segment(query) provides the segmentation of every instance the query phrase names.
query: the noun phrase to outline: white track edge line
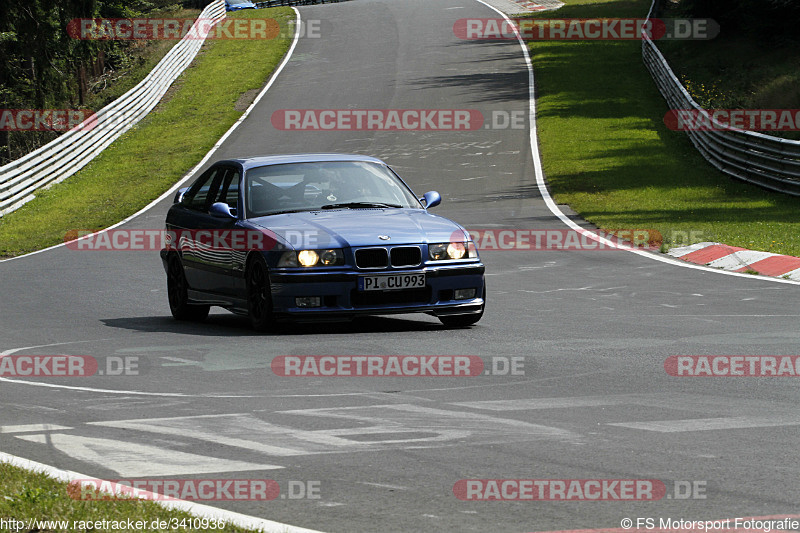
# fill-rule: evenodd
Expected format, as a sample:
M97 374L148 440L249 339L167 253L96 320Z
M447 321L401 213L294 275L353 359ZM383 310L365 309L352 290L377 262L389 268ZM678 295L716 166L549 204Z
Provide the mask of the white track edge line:
M138 211L117 223L99 231L79 238L72 241L60 243L49 247L22 255L0 260L1 263L28 257L64 246L70 243L95 236L121 226L144 213L171 195L183 184L194 176L197 172L221 146L224 141L228 138L249 115L253 109L268 91L291 58L299 39L302 21L300 13L296 7L292 6L296 15L294 40L281 63L271 76L268 82L247 109L206 154L197 165L192 168L187 174L160 196Z
M529 114L531 154L535 170L537 186L549 210L567 226L571 229L599 242L616 247L613 243L595 235L571 221L559 208L552 198L547 188L539 151L536 127L536 111L534 77L533 68L528 49L517 28L506 14L482 0L475 0L501 15L513 30L523 52L529 76ZM655 260L664 263L692 269L739 277L748 279L795 285L800 285L800 282L765 276L754 276L749 274L726 271L678 260L671 257L662 257L654 253L641 250L619 247L622 250Z
M206 505L183 500L159 501L160 494L142 491L144 496L151 498L161 506L167 509L187 512L199 518L216 521L224 521L231 524L248 529L268 533L322 533L318 531L302 528L213 507ZM0 451L0 463L8 464L31 472L40 473L58 481L67 483L75 481L93 481L98 484L104 481L72 471L59 469L45 464L22 458Z

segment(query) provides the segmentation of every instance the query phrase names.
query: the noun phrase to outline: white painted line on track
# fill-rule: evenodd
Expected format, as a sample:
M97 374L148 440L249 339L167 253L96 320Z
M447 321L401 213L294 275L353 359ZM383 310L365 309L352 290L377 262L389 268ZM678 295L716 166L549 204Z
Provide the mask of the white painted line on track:
M48 424L36 424L10 425L0 426L0 434L26 433L29 432L41 432L60 431L74 429L71 427L52 424Z
M152 495L154 500L164 508L185 511L197 517L217 521L224 521L243 528L268 533L322 533L318 531L293 526L212 507L207 505L181 500L165 501L154 493L147 493L143 491L145 496ZM102 480L71 471L58 469L48 465L0 452L0 462L5 463L34 472L42 473L53 479L63 482L92 480L97 482L98 487Z
M115 472L125 478L174 476L234 472L250 472L285 468L279 465L240 461L179 451L148 444L139 444L124 440L81 436L67 433L42 433L15 436L20 440L44 445L68 456L86 463L91 463Z
M148 432L204 440L215 444L245 449L275 456L292 456L307 455L315 451L275 444L289 443L295 438L302 440L302 436L312 432L289 431L285 428L265 422L248 413L239 414L204 415L94 422L88 422L89 425L122 429L140 432ZM270 443L260 442L246 436L266 436Z
M594 396L524 398L513 400L499 400L452 402L451 405L493 411L509 411L555 409L566 409L620 406L637 406L673 412L678 411L696 412L706 414L705 418L724 419L744 418L773 420L778 409L789 414L794 406L790 403L778 404L773 401L745 400L723 396L716 396L682 393L658 393L650 392L626 394ZM792 414L790 420L800 419L800 415Z
M533 398L513 400L496 400L465 402L454 402L451 404L471 408L498 411L533 410L552 409L618 406L630 404L630 398L623 396L593 396L589 397L567 397L545 398Z
M109 231L126 223L146 212L179 189L185 182L192 178L248 116L254 108L266 94L291 58L299 40L300 30L302 22L298 8L292 7L296 14L294 39L282 62L274 72L267 83L239 119L235 122L206 154L196 166L192 168L189 172L168 190L145 207L121 221L109 227L89 235L83 236L70 242L74 242L84 239L91 238L95 235ZM0 260L0 263L28 257L61 247L69 243L65 242L47 248L11 258Z
M748 279L795 285L800 285L798 281L760 276L756 277L750 274L715 269L700 265L678 261L667 255L660 255L642 250L621 247L606 239L598 236L591 231L580 227L563 213L552 198L548 190L544 175L538 143L536 127L536 110L534 76L531 58L528 49L517 28L506 14L483 0L475 0L496 12L503 17L513 31L522 50L528 71L529 99L530 145L538 189L548 209L567 226L571 229L610 248L616 248L664 263L681 267Z
M623 423L610 423L606 425L665 433L724 430L795 426L800 425L800 415L788 415L779 417L750 416L740 417L723 417L696 419L650 421Z

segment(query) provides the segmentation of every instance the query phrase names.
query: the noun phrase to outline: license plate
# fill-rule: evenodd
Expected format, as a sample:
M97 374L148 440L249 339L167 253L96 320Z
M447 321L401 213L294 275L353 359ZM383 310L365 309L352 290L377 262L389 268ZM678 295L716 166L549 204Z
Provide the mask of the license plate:
M394 290L426 287L425 274L420 273L418 274L393 274L383 275L361 276L358 279L358 289L361 291L386 290Z

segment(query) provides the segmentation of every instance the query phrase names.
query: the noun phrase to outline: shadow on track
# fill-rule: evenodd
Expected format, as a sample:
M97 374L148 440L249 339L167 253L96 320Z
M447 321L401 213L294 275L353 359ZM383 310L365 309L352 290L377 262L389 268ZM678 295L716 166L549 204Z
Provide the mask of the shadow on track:
M446 329L438 322L432 322L395 317L373 316L357 317L350 322L290 323L279 324L276 332L260 334L251 330L246 318L230 314L210 314L208 318L202 323L180 322L169 316L154 316L101 319L102 323L109 327L146 332L166 332L197 336L232 337L253 337L266 336L270 337L317 334L343 334L401 332L426 332Z

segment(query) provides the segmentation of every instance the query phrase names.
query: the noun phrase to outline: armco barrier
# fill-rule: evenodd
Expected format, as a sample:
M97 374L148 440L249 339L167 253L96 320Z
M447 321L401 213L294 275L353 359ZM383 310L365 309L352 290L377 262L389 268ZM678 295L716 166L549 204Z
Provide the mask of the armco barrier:
M707 161L721 171L733 177L779 192L800 196L800 141L788 140L751 131L714 129L710 131L687 131L690 140ZM645 35L642 41L643 61L671 110L692 110L709 116L692 98L675 75L660 51L650 38ZM647 18L652 17L658 6L658 0L654 0ZM709 117L709 121L720 129L723 125Z
M34 190L57 183L73 175L88 163L116 139L147 115L158 103L172 83L192 62L203 43L203 39L183 37L142 81L115 101L97 112L92 129L69 131L42 147L0 168L0 216L13 211L34 198ZM222 20L226 17L224 0L215 0L201 12L200 19ZM193 28L197 31L197 23Z

